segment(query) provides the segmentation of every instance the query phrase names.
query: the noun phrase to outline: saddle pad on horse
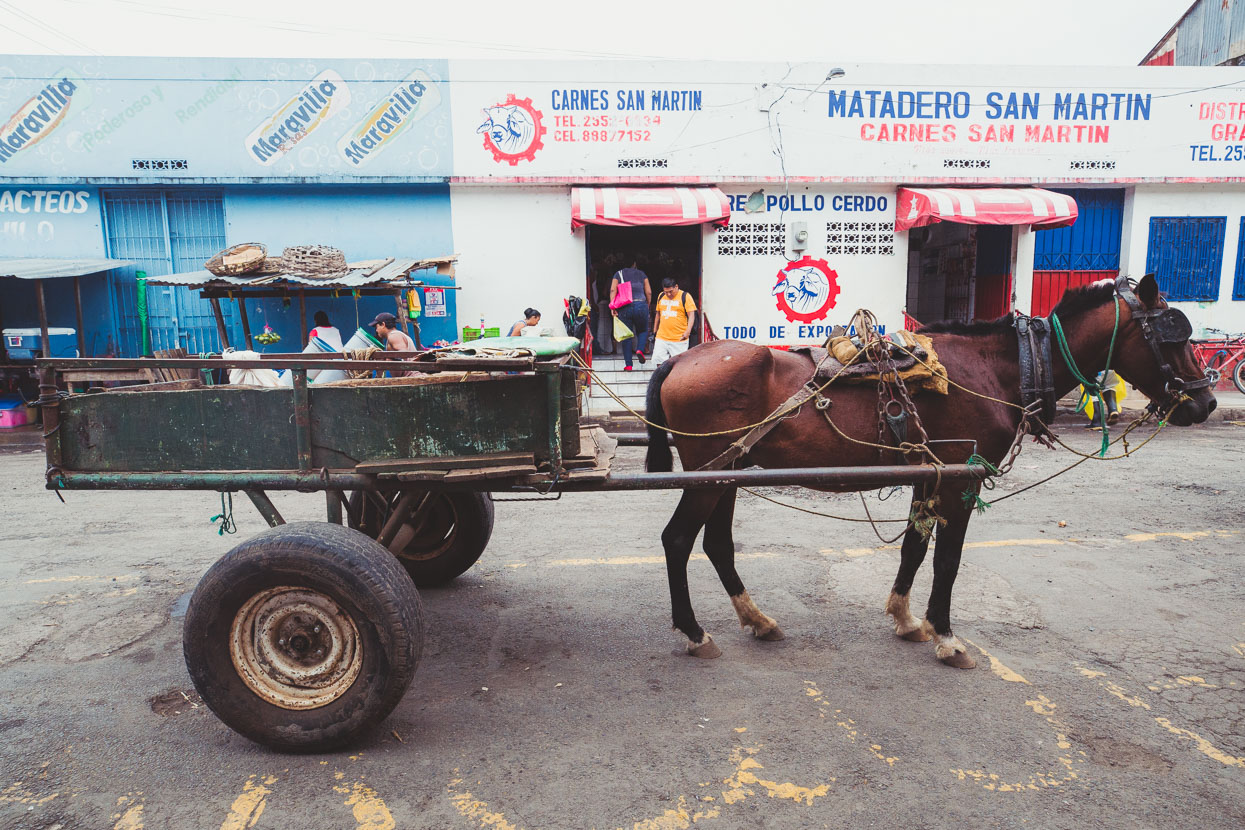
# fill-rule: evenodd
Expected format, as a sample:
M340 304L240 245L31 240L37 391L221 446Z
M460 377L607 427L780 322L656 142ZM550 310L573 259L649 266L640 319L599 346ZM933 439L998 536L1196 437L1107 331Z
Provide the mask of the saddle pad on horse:
M914 391L929 391L946 395L948 390L946 369L939 360L928 336L900 330L882 338L890 347L890 357L902 380ZM818 367L813 382L821 384L833 379L847 383L876 383L879 378L879 366L861 359L851 362L860 349L847 335L831 336L827 344L830 348L810 347L792 348L790 352L805 355Z

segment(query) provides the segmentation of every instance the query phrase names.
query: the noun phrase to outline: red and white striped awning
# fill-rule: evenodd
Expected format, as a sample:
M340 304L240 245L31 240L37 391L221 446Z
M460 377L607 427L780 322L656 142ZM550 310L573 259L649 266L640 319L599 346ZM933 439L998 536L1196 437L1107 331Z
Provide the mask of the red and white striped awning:
M1054 228L1074 224L1078 215L1077 203L1070 196L1039 188L899 188L897 200L895 230L900 231L945 221L967 224L1010 225L1031 225L1037 228Z
M730 215L730 207L726 196L716 187L669 187L572 187L572 230L589 224L615 226L678 226L711 223L719 227L727 225Z

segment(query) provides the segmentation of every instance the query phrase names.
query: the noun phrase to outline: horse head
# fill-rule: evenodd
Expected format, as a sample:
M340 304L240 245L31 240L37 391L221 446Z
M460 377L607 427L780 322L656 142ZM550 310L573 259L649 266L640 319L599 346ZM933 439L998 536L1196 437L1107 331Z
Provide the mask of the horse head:
M1127 323L1122 317L1117 337L1114 367L1121 376L1145 394L1161 412L1180 401L1167 419L1172 425L1185 426L1204 422L1217 405L1214 395L1195 358L1190 341L1192 326L1182 311L1170 307L1161 295L1155 275L1149 273L1137 285L1134 293L1123 278L1117 285L1117 292L1124 300L1131 314Z

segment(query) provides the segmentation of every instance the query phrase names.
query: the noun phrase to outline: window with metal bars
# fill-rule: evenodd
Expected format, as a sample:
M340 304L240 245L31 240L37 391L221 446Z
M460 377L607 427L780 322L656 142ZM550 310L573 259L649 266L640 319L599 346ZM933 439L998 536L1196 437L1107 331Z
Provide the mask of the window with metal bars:
M1156 274L1161 289L1169 300L1214 301L1218 299L1226 221L1226 217L1152 217L1150 223L1146 265L1146 272Z
M106 239L110 257L134 261L135 267L114 271L113 290L120 351L125 357L141 354L142 335L137 306L137 271L152 277L201 269L205 261L226 246L223 201L219 191L181 190L135 190L104 192L103 201ZM210 303L185 287L148 286L148 326L153 350L181 348L192 354L221 350L222 346ZM240 327L231 304L224 304L225 324L232 342L240 342Z
M1232 300L1245 300L1245 217L1242 217L1238 236L1237 256L1232 296Z

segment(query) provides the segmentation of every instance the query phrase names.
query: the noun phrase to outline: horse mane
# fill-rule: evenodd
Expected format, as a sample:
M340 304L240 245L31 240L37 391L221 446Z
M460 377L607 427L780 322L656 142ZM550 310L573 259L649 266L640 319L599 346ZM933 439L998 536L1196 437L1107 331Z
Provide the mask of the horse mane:
M1067 290L1051 312L1066 321L1105 304L1115 297L1115 284L1104 281ZM1014 324L1014 315L1010 313L1002 317L988 321L975 321L966 323L955 321L940 321L921 326L918 332L923 334L944 333L971 336L980 336L1010 331Z

